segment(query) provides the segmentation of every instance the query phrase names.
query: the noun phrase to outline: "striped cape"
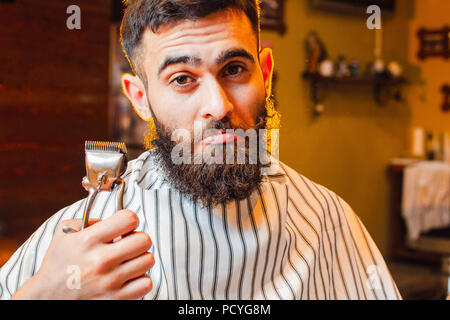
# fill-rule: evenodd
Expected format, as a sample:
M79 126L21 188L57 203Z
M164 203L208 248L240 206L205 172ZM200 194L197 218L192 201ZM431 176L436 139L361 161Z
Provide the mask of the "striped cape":
M138 215L140 223L136 231L143 231L149 234L153 242L151 250L155 257L155 265L149 272L153 282L153 289L142 299L186 299L249 300L352 299L388 300L402 299L381 254L365 227L349 205L334 193L322 186L312 182L281 162L276 169L266 173L261 184L248 198L205 209L171 187L153 161L151 151L146 151L137 159L129 162L127 171L123 176L127 186L124 196L125 207ZM14 254L0 270L0 299L8 299L30 278L38 271L58 223L63 220L82 218L86 198L59 211L42 224ZM98 195L91 211L91 218L104 219L116 212L116 192L103 192Z

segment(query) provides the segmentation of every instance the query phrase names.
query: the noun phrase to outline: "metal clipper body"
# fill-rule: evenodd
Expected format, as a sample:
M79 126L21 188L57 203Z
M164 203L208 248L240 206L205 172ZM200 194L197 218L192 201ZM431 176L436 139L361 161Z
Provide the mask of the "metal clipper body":
M85 146L85 153L86 175L82 180L82 185L89 193L84 210L82 222L82 229L87 228L90 211L95 200L96 195L101 191L112 191L118 185L120 185L117 200L117 206L118 210L123 210L123 197L125 186L125 182L119 177L126 171L127 163L127 151L125 143L112 142L90 141L86 141Z

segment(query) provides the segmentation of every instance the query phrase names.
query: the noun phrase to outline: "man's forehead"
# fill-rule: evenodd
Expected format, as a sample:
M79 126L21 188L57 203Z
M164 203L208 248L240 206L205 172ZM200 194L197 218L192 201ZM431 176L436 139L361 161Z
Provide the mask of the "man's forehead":
M144 33L142 45L145 53L145 65L147 66L159 63L169 55L184 54L193 55L205 60L215 60L219 54L225 50L232 48L240 47L255 55L257 54L257 45L256 36L252 28L250 21L243 12L234 10L228 10L213 14L207 17L196 20L185 20L162 26L157 33L153 33L151 29L147 28Z

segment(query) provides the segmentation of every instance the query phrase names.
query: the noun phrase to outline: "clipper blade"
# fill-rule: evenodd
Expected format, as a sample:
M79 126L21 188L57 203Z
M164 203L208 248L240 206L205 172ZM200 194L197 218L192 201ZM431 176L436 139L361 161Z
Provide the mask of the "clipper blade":
M115 152L125 154L127 154L127 149L125 143L121 142L113 142L93 141L86 141L85 144L85 151L92 151L111 152Z
M106 173L108 178L109 179L117 179L126 171L127 163L127 149L125 143L121 142L97 141L85 141L86 166L87 178L88 178L90 187L96 187L99 175Z

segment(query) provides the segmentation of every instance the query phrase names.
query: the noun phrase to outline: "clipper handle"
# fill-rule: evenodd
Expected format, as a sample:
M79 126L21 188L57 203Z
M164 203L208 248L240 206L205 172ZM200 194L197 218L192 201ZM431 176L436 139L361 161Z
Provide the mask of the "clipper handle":
M91 209L96 197L99 192L99 189L91 188L93 189L90 189L86 204L84 209L82 221L82 225L81 230L85 229L88 225L89 218ZM117 209L118 211L123 210L123 198L125 187L125 183L122 179L118 179L117 183L120 183L120 188L118 192L117 199ZM63 230L64 233L72 233L77 231L67 226L63 226L62 230Z
M120 184L120 186L117 197L117 210L119 211L124 209L123 200L124 193L125 187L125 181L120 178L119 177L116 181L116 184Z
M82 225L81 230L85 229L88 225L88 223L90 212L91 209L96 196L98 194L99 190L97 189L91 188L93 189L90 189L86 204L84 209L82 221Z
M91 208L96 197L100 190L100 187L96 189L94 188L89 189L89 196L88 196L83 215L82 224L82 230L86 228L88 226L88 222ZM123 210L123 198L125 187L125 181L119 178L118 178L115 183L116 185L120 183L120 187L117 196L117 211Z

